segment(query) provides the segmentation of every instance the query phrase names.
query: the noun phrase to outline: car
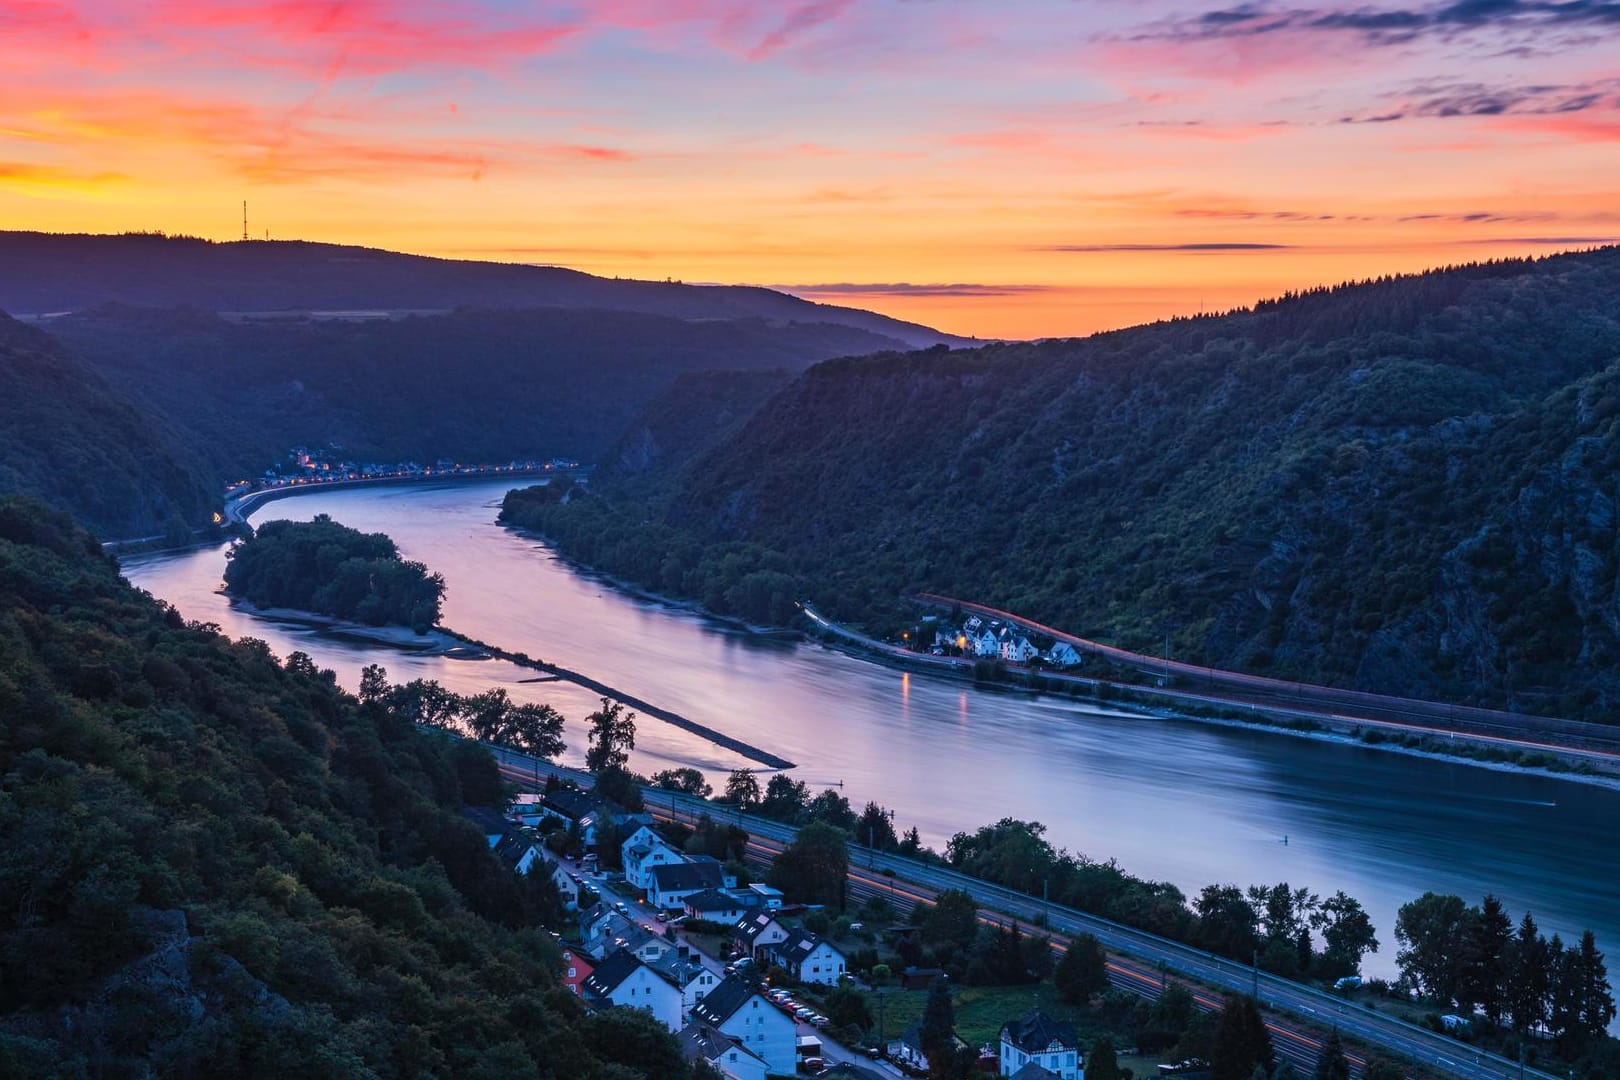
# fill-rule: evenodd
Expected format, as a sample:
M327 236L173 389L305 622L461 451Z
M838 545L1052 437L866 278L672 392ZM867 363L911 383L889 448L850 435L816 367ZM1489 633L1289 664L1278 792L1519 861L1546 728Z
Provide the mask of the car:
M802 1006L794 1010L794 1014L797 1019L809 1021L807 1020L815 1014L807 1007Z
M663 923L668 921L669 917L667 913L663 911L658 911L655 915L656 922Z
M864 931L864 924L860 922L854 922L849 926L850 931L858 933Z
M613 905L620 913L628 913L628 908L626 903L622 901L618 901Z

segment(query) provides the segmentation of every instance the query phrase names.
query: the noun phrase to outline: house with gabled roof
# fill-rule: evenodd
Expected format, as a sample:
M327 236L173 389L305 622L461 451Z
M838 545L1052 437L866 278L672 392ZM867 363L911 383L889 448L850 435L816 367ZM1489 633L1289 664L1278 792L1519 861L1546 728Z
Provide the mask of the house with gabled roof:
M539 851L529 839L514 832L506 835L499 840L493 849L494 854L507 868L520 875L526 875L541 858Z
M837 948L817 935L802 928L795 928L781 941L768 946L768 962L780 966L799 982L836 985L845 974L847 960Z
M701 1000L725 979L715 963L709 960L699 951L684 945L679 945L648 961L644 959L652 968L682 990L685 1002L696 1002Z
M746 894L736 893L726 889L707 889L687 897L683 905L686 915L691 918L704 919L715 922L733 924L760 905L759 898L750 893Z
M790 1075L795 1072L797 1061L796 1025L793 1020L766 1000L754 980L740 974L728 977L691 1010L692 1018L712 1026L732 1038L764 1060L770 1073Z
M1080 666L1082 662L1082 657L1078 650L1070 643L1061 641L1054 644L1047 654L1047 659L1052 666L1059 668L1070 668Z
M559 820L566 827L579 826L582 843L588 847L595 845L599 826L605 818L606 801L593 793L570 788L560 788L545 795L540 805L540 814Z
M745 916L736 923L733 930L734 942L739 952L763 961L766 957L769 947L785 940L789 931L769 910L759 910Z
M677 1035L689 1061L704 1060L731 1080L764 1080L769 1070L764 1060L740 1042L706 1023L694 1020L686 1025Z
M649 903L662 910L681 911L686 898L699 892L720 887L723 879L719 864L711 860L699 860L675 864L654 866L650 869L647 895Z
M565 948L562 953L562 982L575 996L580 996L582 984L596 968L593 960L578 950Z
M641 826L621 843L621 860L626 882L635 889L646 890L650 882L650 871L654 866L676 864L688 861L684 853L671 844L649 826Z
M596 1008L615 1007L639 1008L651 1014L673 1033L681 1028L682 994L680 989L655 972L632 954L621 949L607 956L581 983L581 996L589 1004Z
M1030 1062L1054 1074L1062 1080L1084 1080L1084 1062L1075 1028L1070 1024L1058 1020L1036 1008L1017 1020L1004 1023L1000 1033L1000 1076L1014 1076Z

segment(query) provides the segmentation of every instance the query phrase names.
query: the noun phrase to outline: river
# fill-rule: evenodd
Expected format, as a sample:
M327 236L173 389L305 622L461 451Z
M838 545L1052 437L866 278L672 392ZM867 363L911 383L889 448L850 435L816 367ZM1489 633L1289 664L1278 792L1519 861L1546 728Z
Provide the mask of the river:
M1455 893L1476 904L1487 891L1502 898L1515 920L1528 908L1548 934L1596 930L1601 948L1620 949L1620 868L1612 856L1620 792L1544 776L1510 773L1277 734L1102 712L1060 699L986 691L893 670L811 644L765 639L667 605L632 597L574 571L537 543L493 524L508 481L335 490L276 502L259 509L257 519L307 519L324 512L346 525L392 535L404 554L445 575L444 623L468 635L562 665L787 757L813 790L840 783L857 810L870 798L894 810L898 829L916 825L926 843L941 848L953 833L1006 817L1040 820L1054 844L1196 893L1205 883L1292 883L1325 895L1341 889L1363 901L1380 932L1381 950L1363 966L1369 976L1393 976L1396 908L1427 890ZM128 579L195 619L268 642L280 657L299 648L353 689L365 664L383 663L394 682L431 677L463 693L502 685L517 699L552 702L569 718L567 763L582 762L591 694L568 684L520 682L536 673L501 662L421 657L242 614L220 595L223 547L125 560ZM644 718L631 766L645 773L682 764L701 768L718 789L730 769L750 764L684 731Z

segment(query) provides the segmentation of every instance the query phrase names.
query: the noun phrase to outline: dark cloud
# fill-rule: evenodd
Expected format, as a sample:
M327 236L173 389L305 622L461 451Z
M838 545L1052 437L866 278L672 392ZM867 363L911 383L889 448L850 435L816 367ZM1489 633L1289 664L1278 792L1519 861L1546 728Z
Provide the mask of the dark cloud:
M1620 243L1620 236L1566 236L1564 237L1514 237L1485 239L1469 242L1476 244L1527 246L1550 246L1563 248L1604 246Z
M820 284L776 285L768 287L805 298L829 296L886 296L953 297L997 297L1045 292L1050 290L1050 286L1038 285L963 283L824 283Z
M1576 113L1609 105L1620 85L1616 80L1579 84L1534 84L1519 86L1489 86L1465 83L1443 84L1426 82L1389 96L1401 100L1397 108L1382 108L1361 114L1341 117L1339 122L1349 124L1385 123L1411 118L1444 118L1512 115L1547 115Z
M1424 36L1447 36L1482 30L1539 31L1566 28L1620 28L1620 0L1454 0L1444 3L1400 9L1381 9L1362 6L1342 8L1278 8L1260 5L1246 5L1163 22L1139 36L1147 39L1198 40L1261 35L1291 31L1343 32L1358 35L1370 44L1399 44Z
M1193 253L1288 250L1295 246L1287 244L1215 242L1211 243L1147 244L1058 245L1041 247L1034 250L1063 253L1155 252L1189 252Z

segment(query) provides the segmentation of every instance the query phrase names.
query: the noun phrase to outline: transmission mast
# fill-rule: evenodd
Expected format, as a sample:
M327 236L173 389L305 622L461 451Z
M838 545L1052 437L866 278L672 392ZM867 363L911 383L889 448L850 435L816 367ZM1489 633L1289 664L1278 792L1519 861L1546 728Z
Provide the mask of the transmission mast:
M245 242L249 240L248 223L247 202L245 199L242 204L242 240Z

